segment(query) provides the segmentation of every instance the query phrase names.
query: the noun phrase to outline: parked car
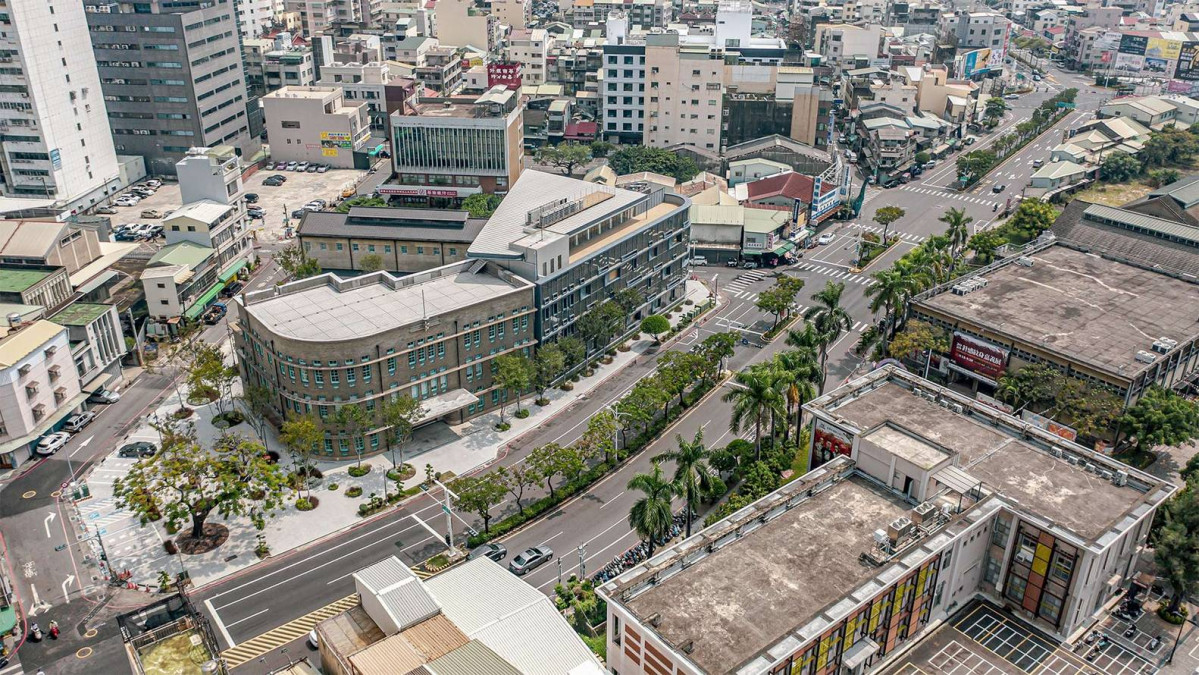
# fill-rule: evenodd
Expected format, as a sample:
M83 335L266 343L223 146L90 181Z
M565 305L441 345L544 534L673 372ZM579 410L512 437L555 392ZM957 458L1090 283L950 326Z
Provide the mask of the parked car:
M151 457L155 455L157 451L157 446L151 442L139 441L122 446L118 451L118 457L127 458L142 458Z
M507 550L503 545L496 543L485 543L472 550L468 556L468 560L472 560L484 556L491 559L496 562L502 562L507 555Z
M69 432L77 433L91 423L96 418L96 413L91 411L86 411L74 415L67 419L66 423L64 424L63 429Z
M316 173L318 170L319 166L315 164L311 164L305 169L306 173Z
M886 180L881 186L888 189L896 187L900 184L898 180L894 178Z
M328 205L327 201L323 199L318 198L309 201L308 204L316 205L320 207L320 208L324 208Z
M129 191L133 193L138 194L142 196L150 196L156 193L156 190L147 186L133 186Z
M307 213L309 209L302 208L300 209L296 209L291 212L290 217L293 219L301 219Z
M159 219L163 217L163 215L160 211L152 209L146 209L141 212L140 217L147 218Z
M227 314L227 306L223 303L214 303L214 304L203 313L202 318L203 322L208 325L215 325Z
M49 456L55 453L64 446L71 439L71 434L67 432L54 432L42 437L35 449L35 453L41 456Z
M937 160L930 160L923 165L923 170L931 170L937 166Z
M1003 184L996 183L992 188L992 192L996 194L1003 192L1005 190L1006 186Z
M285 169L289 171L295 171L297 168L299 163L294 161L290 161L285 165Z
M244 283L240 281L234 281L224 288L220 293L225 297L233 297L245 287Z
M821 245L826 245L831 243L835 239L835 235L829 232L825 232L818 237L817 243Z
M129 229L117 231L114 237L115 241L122 242L131 242L138 241L141 237L139 233Z
M164 232L164 227L161 225L150 225L148 229L144 234L144 236L147 240L156 238L162 236Z
M293 169L298 172L302 172L306 171L309 166L309 162L303 161L305 162L299 162Z
M1036 159L1033 163L1033 167L1036 168L1041 168L1044 164L1044 160L1042 159Z
M90 394L87 400L88 403L99 404L110 404L118 402L121 398L120 394L114 391L102 388Z
M267 169L272 168L274 170L279 171L286 170L288 163L286 162L277 162L272 166L268 165Z
M246 193L243 197L246 203L251 204L255 203L259 200L259 196L255 193Z
M741 264L741 268L746 269L755 269L759 267L758 263L750 261L746 261Z
M281 186L284 182L284 180L277 178L273 177L269 177L265 179L260 183L264 186L268 186L275 187Z
M977 137L973 136L966 136L963 141L964 145L968 146L973 144L977 141Z
M318 166L317 171L319 173L325 173L331 168L327 165L323 164Z
M1038 74L1033 74L1032 79L1037 82L1043 81L1042 80L1042 76Z
M144 184L152 188L156 189L162 187L162 181L155 179L149 179L144 182Z
M117 209L110 206L104 206L96 209L95 212L96 214L107 215L112 215L118 213Z
M518 576L522 576L537 567L549 561L553 555L553 551L548 546L540 545L542 546L531 547L516 556L509 564L509 570Z
M1020 98L1019 95L1012 93L1013 94L1008 94L1004 96L1004 100L1017 100Z
M140 202L140 198L133 195L125 195L114 200L114 204L118 206L127 207L134 206Z
M257 218L261 219L265 218L265 211L260 208L251 208L247 210L247 215L252 218Z

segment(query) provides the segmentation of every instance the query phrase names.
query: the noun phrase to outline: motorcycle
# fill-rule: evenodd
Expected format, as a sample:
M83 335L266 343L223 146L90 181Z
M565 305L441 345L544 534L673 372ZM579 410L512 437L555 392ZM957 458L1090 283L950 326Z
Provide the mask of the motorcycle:
M1089 645L1094 643L1099 637L1099 633L1093 630L1086 636L1085 640L1085 644Z
M1137 632L1137 628L1135 624L1129 626L1123 633L1123 637L1128 638L1132 638Z
M1150 651L1154 651L1160 646L1161 642L1161 635L1155 635L1150 641L1147 646Z
M993 203L993 208L992 210L993 212L997 212L998 208L998 204L996 202L994 205Z
M43 638L43 634L41 629L39 625L35 622L30 625L29 632L29 639L34 642L40 642Z

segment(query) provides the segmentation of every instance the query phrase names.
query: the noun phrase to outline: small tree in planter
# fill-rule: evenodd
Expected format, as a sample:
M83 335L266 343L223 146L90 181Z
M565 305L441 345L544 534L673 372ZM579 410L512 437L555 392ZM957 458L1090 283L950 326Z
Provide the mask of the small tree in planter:
M408 395L402 395L393 400L384 401L380 407L379 414L379 420L385 428L384 437L392 461L392 469L384 480L384 496L386 500L388 490L386 478L391 478L392 472L400 471L402 481L403 453L403 446L411 437L412 429L423 415L424 411L420 403ZM395 453L397 447L400 451L400 459L397 465Z
M304 469L303 477L306 491L308 487L307 475L311 456L316 451L318 444L324 441L324 433L321 429L319 420L310 414L299 417L293 418L283 423L281 430L281 440L296 460L296 465L302 465Z
M338 408L333 418L333 424L339 427L342 432L349 437L349 441L353 446L358 458L357 465L360 470L365 440L362 436L363 432L369 428L372 422L364 407L356 403L346 403ZM358 441L362 441L361 448Z
M517 410L521 411L521 393L529 387L532 377L532 370L531 365L525 357L514 354L507 354L499 357L495 361L496 365L495 380L505 393L509 390L515 391L516 397ZM504 421L505 397L501 396L500 413L501 425Z
M670 331L670 325L669 321L666 317L656 314L645 317L640 324L640 330L652 336L657 344L661 344L661 335Z
M551 343L540 348L535 352L533 360L533 383L539 394L536 404L544 406L550 403L544 393L565 370L566 363L565 354L559 345Z

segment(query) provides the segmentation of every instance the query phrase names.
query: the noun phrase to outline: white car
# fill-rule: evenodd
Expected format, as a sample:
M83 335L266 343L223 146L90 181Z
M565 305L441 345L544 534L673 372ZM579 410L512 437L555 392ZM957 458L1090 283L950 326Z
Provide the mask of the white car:
M134 206L140 202L140 198L132 195L126 195L116 199L114 202L117 206L127 207Z
M835 240L835 235L831 233L825 233L818 236L817 243L821 245L826 245L830 243Z
M43 456L49 456L54 454L66 444L71 439L71 434L66 432L55 432L42 437L35 449L36 454Z
M144 184L152 188L156 189L162 186L162 181L155 179L151 179L144 182Z

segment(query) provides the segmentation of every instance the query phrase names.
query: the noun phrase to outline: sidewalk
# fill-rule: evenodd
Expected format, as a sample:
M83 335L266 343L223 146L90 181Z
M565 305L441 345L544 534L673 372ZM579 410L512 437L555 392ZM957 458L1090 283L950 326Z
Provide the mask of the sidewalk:
M255 552L258 533L246 517L224 521L214 514L209 521L229 527L230 539L213 551L203 555L167 556L162 542L171 537L161 520L142 527L134 515L117 507L112 494L112 481L124 475L136 460L115 457L116 446L141 440L159 443L158 434L149 424L155 418L166 419L180 404L173 391L159 407L146 416L144 423L115 445L112 454L103 459L85 481L93 496L76 504L86 534L100 534L113 570L132 572L131 582L156 588L160 570L175 574L185 569L197 587L250 567L259 560ZM634 341L629 352L618 352L611 364L597 366L593 375L577 382L570 393L555 387L545 392L550 404L537 407L532 394L524 396L521 405L532 413L526 419L515 419L515 401L506 406L505 419L512 427L506 432L495 431L499 412L482 415L459 425L433 424L416 431L412 440L403 447L403 461L413 466L416 474L403 483L412 488L424 480L426 463L437 472L464 475L503 456L512 442L599 388L606 380L642 357L655 346L652 338ZM299 512L292 505L299 494L287 498L288 506L269 518L262 534L272 554L278 555L363 521L356 509L373 494L383 495L386 472L392 467L390 454L385 453L362 459L362 465L372 467L365 476L354 478L347 472L357 461L314 461L324 476L311 486L311 495L319 499L319 506L311 512ZM216 404L196 406L192 420L201 444L208 448L221 432L211 424ZM675 327L683 314L708 300L708 290L700 281L688 280L686 300L692 300L692 305L681 304L670 320ZM268 449L283 452L276 431L268 426L266 442ZM250 424L242 423L229 430L248 437L257 438ZM348 497L345 492L355 486L363 491L359 497ZM395 483L387 480L387 492L395 492ZM280 461L289 466L291 459L286 456ZM224 347L227 356L231 350L227 342Z

